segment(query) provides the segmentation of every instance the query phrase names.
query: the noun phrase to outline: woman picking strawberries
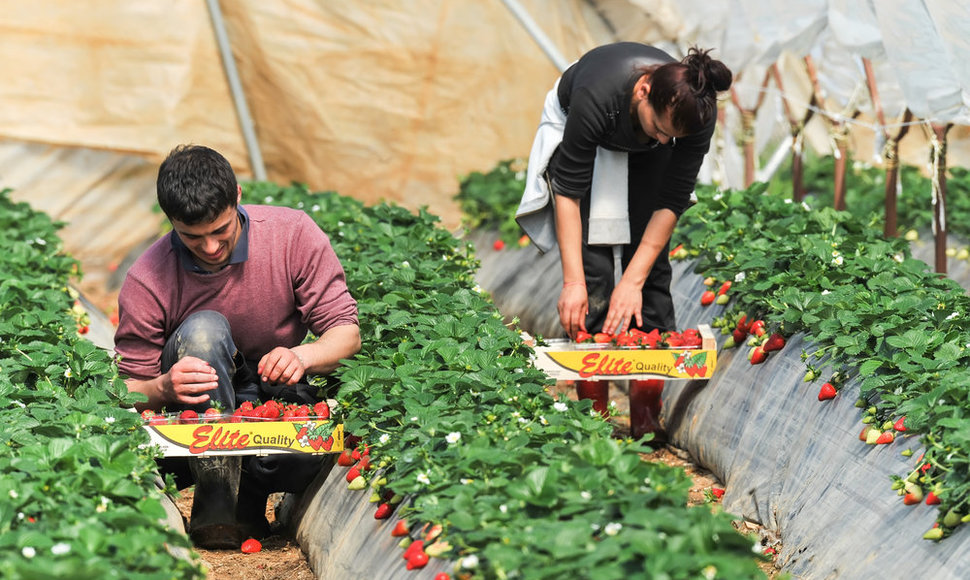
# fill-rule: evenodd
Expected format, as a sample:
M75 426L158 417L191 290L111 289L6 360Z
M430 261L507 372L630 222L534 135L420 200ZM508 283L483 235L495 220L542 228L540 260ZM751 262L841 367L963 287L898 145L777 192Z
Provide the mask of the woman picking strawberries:
M573 339L579 332L617 334L630 328L670 330L677 328L670 290L671 272L667 247L678 217L690 206L697 175L712 140L717 117L717 93L729 89L733 75L726 65L710 57L708 51L692 48L681 62L658 48L635 42L619 42L590 50L565 71L548 94L529 162L526 189L515 218L542 252L558 244L564 281L557 307L563 329ZM606 410L607 382L581 385L581 397L594 399L594 408Z

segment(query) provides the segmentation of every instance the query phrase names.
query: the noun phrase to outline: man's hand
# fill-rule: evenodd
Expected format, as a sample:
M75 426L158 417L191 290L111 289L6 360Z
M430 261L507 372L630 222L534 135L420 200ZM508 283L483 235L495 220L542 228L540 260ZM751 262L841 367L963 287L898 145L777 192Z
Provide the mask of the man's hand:
M581 330L586 331L585 324L585 318L588 312L588 297L585 285L577 284L575 285L566 285L562 290L558 303L558 309L561 323L564 329L570 337L575 337L577 332Z
M263 381L275 384L284 383L291 386L296 383L305 375L306 369L304 361L294 350L283 347L276 347L260 359L257 367L257 371Z
M631 317L635 317L637 327L642 327L642 289L633 283L622 280L614 289L611 296L609 310L603 326L603 332L613 335L628 329L630 324Z
M205 393L218 387L218 376L209 363L196 357L186 356L174 364L168 372L161 377L162 400L188 405L202 403L210 399L209 395Z

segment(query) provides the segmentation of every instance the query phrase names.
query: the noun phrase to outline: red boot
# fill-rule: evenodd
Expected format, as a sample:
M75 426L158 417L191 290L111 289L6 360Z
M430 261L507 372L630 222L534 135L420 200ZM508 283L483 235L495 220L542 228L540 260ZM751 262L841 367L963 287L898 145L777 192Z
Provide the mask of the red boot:
M654 441L661 443L666 442L666 435L661 427L660 422L662 403L662 393L664 386L664 381L659 379L648 379L644 380L631 380L629 386L629 398L631 429L631 436L636 440L650 432L655 434Z
M604 418L608 418L609 392L609 385L607 381L596 381L578 380L576 382L577 394L579 399L591 399L593 402L592 408L601 414Z

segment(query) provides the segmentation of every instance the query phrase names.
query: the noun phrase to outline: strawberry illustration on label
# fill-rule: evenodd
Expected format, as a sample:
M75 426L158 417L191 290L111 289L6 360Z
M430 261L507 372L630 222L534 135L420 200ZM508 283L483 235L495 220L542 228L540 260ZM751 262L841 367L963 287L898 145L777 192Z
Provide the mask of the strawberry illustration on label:
M309 444L316 452L322 447L323 443L323 438L319 436L309 439Z

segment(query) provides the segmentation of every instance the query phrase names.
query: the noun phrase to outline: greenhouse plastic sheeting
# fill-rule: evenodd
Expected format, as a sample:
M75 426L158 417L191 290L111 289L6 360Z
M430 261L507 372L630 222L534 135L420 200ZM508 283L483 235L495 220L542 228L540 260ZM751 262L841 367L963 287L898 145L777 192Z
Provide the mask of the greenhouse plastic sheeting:
M348 469L337 466L330 470L324 470L303 495L287 494L279 513L281 521L295 529L296 538L307 557L308 563L318 578L362 578L386 580L432 578L439 572L453 572L454 561L433 557L421 571L407 570L399 543L402 538L392 536L391 532L398 519L397 513L404 504L399 504L392 515L385 520L375 520L374 515L377 505L368 501L371 489L357 491L349 490L345 476Z
M780 532L783 546L778 562L799 579L864 579L880 577L911 578L963 579L970 577L970 536L965 525L939 544L921 539L936 520L937 509L926 505L905 506L891 486L890 475L906 475L914 466L914 460L899 453L907 447L920 454L917 437L901 437L892 445L869 446L858 440L862 414L854 404L858 394L858 385L847 384L835 399L821 404L816 398L821 381L804 383L806 368L799 355L813 348L798 334L779 353L773 353L765 363L753 367L748 361L744 347L720 352L717 374L707 382L670 383L664 394L663 422L668 426L672 443L683 449L725 483L724 507L727 511ZM701 278L685 270L672 288L681 327L710 321L722 307L700 307Z
M921 539L937 518L937 508L924 505L905 506L891 486L890 475L906 476L916 463L899 452L911 447L917 457L921 451L918 437L899 437L893 445L868 446L857 438L862 428L860 409L854 406L859 387L848 383L836 399L822 403L816 399L821 382L804 383L806 368L799 355L813 346L798 334L780 352L774 353L761 366L748 363L745 347L720 351L715 376L707 381L668 382L664 392L662 421L674 446L686 450L697 464L706 467L725 484L724 509L731 514L762 525L780 538L783 545L776 563L801 580L895 578L970 579L970 532L965 525L939 544ZM555 303L561 283L557 257L521 250L494 253L483 248L479 283L492 294L498 306L508 316L514 315L540 333L556 333ZM672 287L679 329L709 322L724 311L724 306L701 307L699 300L705 288L689 262L675 262ZM511 306L532 305L524 313ZM718 334L719 345L727 337Z

